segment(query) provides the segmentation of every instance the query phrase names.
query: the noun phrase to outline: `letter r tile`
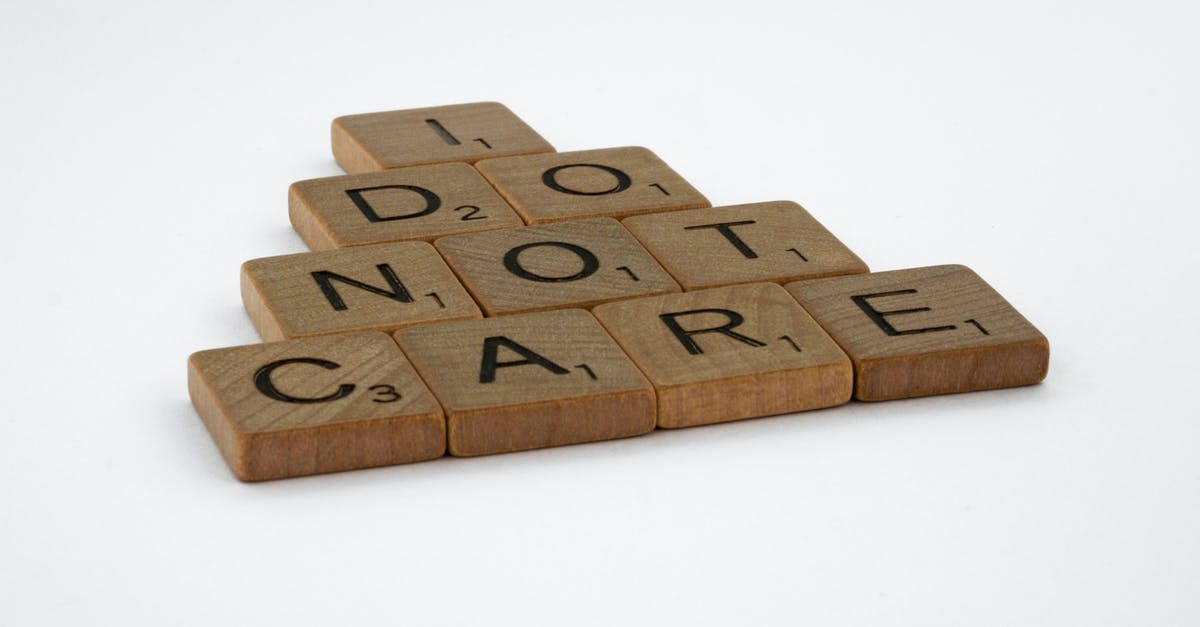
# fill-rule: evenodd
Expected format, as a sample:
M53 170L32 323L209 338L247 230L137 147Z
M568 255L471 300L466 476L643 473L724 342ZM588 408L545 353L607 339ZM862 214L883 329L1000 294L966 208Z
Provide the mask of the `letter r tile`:
M557 310L403 329L394 336L444 407L448 424L448 444L451 455L468 456L507 452L641 435L655 428L654 388L589 313L582 310Z
M757 283L606 303L595 308L594 314L655 386L658 402L658 426L668 428L683 427L842 405L850 399L853 385L852 365L846 355L781 286L771 283Z
M188 381L191 400L231 469L241 480L254 481L420 461L442 456L445 450L445 424L440 406L391 338L383 333L357 333L208 350L195 353L188 359Z
M855 370L855 398L866 401L885 400L1035 384L1046 377L1050 347L1045 336L972 270L961 265L945 265L789 283L786 287L851 357Z

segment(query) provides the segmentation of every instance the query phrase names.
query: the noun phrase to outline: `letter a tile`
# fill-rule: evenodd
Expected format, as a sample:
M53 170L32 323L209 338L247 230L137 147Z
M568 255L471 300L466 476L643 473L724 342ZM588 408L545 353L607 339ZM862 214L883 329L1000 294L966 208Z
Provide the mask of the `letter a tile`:
M408 326L436 321L480 318L482 313L430 243L413 241L271 257L247 261L242 267L242 296L248 314L264 340L269 341L356 331L391 331Z
M589 313L582 310L560 310L463 322L435 324L401 330L394 336L444 407L447 415L449 452L454 456L472 456L634 436L650 432L655 426L654 388Z
M406 240L430 240L453 234L525 226L521 220L486 181L469 164L449 163L298 181L289 187L289 214L295 230L314 251Z
M589 307L602 302L645 295L679 291L679 287L645 249L613 218L599 218L547 225L446 237L434 243L489 316L570 307Z
M1049 355L1048 340L976 273L962 265L945 265L790 283L786 287L850 356L856 372L855 399L875 401L1026 385L1040 382L1047 374Z
M194 353L188 360L188 381L191 400L231 469L242 480L255 481L420 461L441 457L445 450L445 426L441 407L391 338L383 333L359 333L209 350Z
M647 248L686 290L760 281L782 282L868 272L867 265L804 209L794 202L774 201L631 217L621 221Z
M481 161L475 166L490 181L527 223L538 224L601 216L615 217L709 206L708 200L650 150L640 147L622 147L574 152L525 156Z
M349 173L368 172L400 167L457 161L471 163L483 158L551 152L555 151L552 146L504 105L496 102L484 102L351 115L335 119L332 126L332 149L338 164Z
M658 425L669 429L835 406L849 401L854 379L850 360L814 320L776 283L758 283L607 303L594 308L594 314L653 383L658 399Z

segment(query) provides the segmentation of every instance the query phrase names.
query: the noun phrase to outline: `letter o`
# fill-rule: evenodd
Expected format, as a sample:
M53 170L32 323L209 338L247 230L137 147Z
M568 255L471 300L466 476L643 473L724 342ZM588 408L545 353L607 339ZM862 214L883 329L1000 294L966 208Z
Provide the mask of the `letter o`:
M577 245L564 242L552 241L528 243L512 248L505 254L503 261L505 268L514 275L524 279L540 282L569 282L585 278L595 273L599 268L599 260L592 252L585 248ZM521 265L519 258L522 252L536 247L555 247L570 251L579 257L583 264L582 269L572 275L558 276L545 276L531 273Z
M617 193L630 188L632 184L631 177L620 169L602 165L582 163L583 164L570 164L553 167L545 171L542 176L543 183L548 187L558 192L575 195L592 196L597 196ZM562 186L556 179L558 173L564 169L586 167L595 168L607 172L616 178L616 185L610 189L596 192L575 190Z

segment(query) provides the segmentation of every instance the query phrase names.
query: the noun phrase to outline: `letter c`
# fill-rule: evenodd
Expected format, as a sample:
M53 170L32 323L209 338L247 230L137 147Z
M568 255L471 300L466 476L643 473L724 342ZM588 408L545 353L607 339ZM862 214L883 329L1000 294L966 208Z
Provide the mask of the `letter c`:
M312 358L291 358L277 361L264 365L257 370L254 376L255 387L263 394L272 399L283 402L305 404L327 402L338 400L347 396L353 392L356 386L352 384L341 384L336 391L326 396L314 398L295 397L284 393L278 390L271 380L271 374L278 368L285 365L297 363L311 364L330 370L341 368L340 364L327 360Z

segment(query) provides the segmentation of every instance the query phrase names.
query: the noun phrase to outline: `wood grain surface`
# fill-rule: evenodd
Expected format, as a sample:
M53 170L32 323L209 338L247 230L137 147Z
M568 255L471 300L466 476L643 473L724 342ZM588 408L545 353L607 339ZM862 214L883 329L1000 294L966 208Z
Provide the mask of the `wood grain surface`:
M271 257L247 261L242 268L242 301L252 321L265 341L365 330L391 331L408 326L436 321L480 318L481 314L475 303L431 245L425 242L413 241Z
M453 234L525 226L523 222L491 186L469 165L462 163L447 163L298 181L288 187L289 214L293 227L311 249L322 250L407 240L431 241L439 237Z
M648 252L613 218L597 218L563 223L445 237L435 241L436 247L489 316L494 315L572 307L588 307L606 301L645 295L680 291L678 286Z
M835 406L850 401L854 374L849 359L836 344L781 286L773 283L757 283L606 303L595 307L592 312L651 381L658 397L658 426L668 428L691 426Z
M445 424L440 405L390 337L382 333L359 333L209 350L194 353L188 360L188 381L191 400L236 477L248 482L426 460L445 454Z
M398 331L394 336L446 410L449 452L458 456L472 456L634 436L652 431L655 425L655 399L653 387L590 314L582 310L560 310L471 321L430 325Z
M791 201L774 201L635 216L621 221L686 290L760 281L780 282L868 272L868 266L802 207Z
M408 166L457 161L472 163L483 158L551 152L555 149L504 105L496 102L475 103L351 115L336 118L332 125L332 149L336 160L349 174Z
M1044 379L1048 370L1049 341L1002 297L969 268L959 265L945 265L790 283L786 287L851 357L856 373L855 399L875 401L1034 384Z
M650 150L638 146L482 160L475 165L528 224L540 224L598 216L621 217L638 214L710 206L709 201Z

